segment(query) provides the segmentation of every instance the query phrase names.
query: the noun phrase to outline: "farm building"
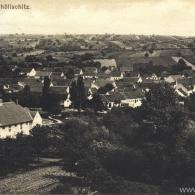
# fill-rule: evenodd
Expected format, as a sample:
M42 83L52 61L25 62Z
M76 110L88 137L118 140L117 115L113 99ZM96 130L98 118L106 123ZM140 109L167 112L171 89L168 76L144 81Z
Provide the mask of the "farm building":
M23 132L23 133L28 135L30 130L31 129L35 126L38 125L42 125L42 119L39 113L37 112L32 112L27 108L23 108L22 106L18 105L13 102L1 102L0 105L0 138L13 137L14 137L19 133Z

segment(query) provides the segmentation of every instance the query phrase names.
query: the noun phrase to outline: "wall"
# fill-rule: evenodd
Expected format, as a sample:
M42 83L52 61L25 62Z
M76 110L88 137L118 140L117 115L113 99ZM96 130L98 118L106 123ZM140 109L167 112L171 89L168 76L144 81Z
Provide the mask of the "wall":
M28 135L30 130L31 128L32 130L32 122L27 122L29 123L25 123L14 125L9 126L11 127L7 126L3 128L1 126L0 129L0 138L13 137L15 137L17 133L19 133L23 132L23 133Z

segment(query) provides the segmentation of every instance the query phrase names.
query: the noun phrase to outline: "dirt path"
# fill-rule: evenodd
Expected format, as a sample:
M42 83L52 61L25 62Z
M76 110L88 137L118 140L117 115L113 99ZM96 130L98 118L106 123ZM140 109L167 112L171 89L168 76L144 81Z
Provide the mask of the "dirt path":
M18 194L16 193L23 194L37 194L44 193L44 194L48 193L61 182L58 180L63 176L71 177L73 175L72 174L65 171L59 166L50 166L48 167L38 168L34 170L22 173L17 174L12 176L9 176L4 179L0 179L0 194L12 194L10 193Z

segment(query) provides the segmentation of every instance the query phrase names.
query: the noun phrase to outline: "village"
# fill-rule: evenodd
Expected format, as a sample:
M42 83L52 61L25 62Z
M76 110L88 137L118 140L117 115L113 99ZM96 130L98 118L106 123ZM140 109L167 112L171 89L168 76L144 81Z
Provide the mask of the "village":
M81 105L81 111L87 108L93 109L97 112L102 113L106 113L114 107L128 107L135 108L141 106L146 94L150 89L165 82L173 88L180 99L179 103L185 108L185 100L189 98L195 91L195 67L193 63L195 63L193 44L195 43L192 38L151 36L89 35L77 35L46 36L18 35L1 36L0 43L0 47L1 56L0 60L1 68L0 76L1 84L1 118L0 122L1 126L0 136L4 138L8 136L15 136L20 132L28 133L31 128L37 125L45 125L58 123L60 120L54 118L61 113L70 113L76 110L74 103L73 84L81 77L84 85L83 91L84 107ZM41 100L45 83L48 85L48 93L53 95L47 108L44 109ZM21 116L26 114L29 114L25 121ZM44 98L50 99L46 95Z

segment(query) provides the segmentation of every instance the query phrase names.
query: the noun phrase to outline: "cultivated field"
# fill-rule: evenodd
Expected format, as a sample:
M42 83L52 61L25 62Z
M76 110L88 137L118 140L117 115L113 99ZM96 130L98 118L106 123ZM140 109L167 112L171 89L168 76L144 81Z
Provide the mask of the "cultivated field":
M65 171L59 166L49 166L47 167L37 168L31 171L26 172L13 175L9 176L4 179L0 179L0 194L42 194L40 193L47 194L52 191L56 186L60 184L60 179L64 177L70 177L70 178L74 177L74 175Z

